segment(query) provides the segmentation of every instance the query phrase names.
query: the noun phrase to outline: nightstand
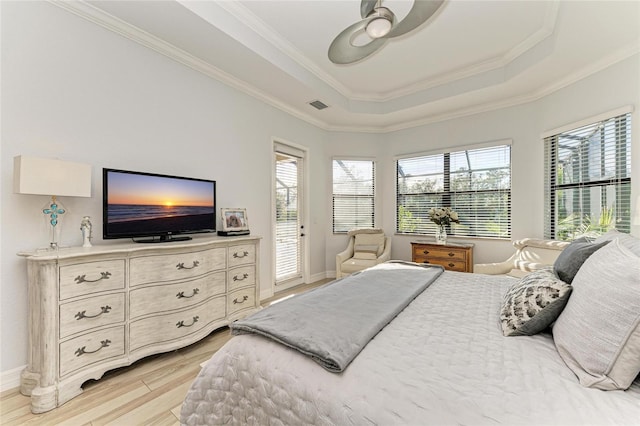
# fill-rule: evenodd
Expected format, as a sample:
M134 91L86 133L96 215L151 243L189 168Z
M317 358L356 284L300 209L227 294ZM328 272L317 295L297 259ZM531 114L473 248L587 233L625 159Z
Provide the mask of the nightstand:
M474 244L468 243L448 243L444 245L427 242L411 242L412 248L412 262L421 263L429 263L443 266L447 270L463 272L473 272L473 250Z

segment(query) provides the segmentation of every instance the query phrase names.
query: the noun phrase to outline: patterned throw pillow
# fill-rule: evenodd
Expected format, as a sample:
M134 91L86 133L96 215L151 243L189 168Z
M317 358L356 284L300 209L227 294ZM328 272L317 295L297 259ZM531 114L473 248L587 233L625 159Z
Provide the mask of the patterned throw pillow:
M571 285L562 281L556 277L551 269L543 269L531 273L524 277L510 288L505 295L500 315L503 336L511 336L534 335L544 330L552 324L560 314L568 301L572 289Z

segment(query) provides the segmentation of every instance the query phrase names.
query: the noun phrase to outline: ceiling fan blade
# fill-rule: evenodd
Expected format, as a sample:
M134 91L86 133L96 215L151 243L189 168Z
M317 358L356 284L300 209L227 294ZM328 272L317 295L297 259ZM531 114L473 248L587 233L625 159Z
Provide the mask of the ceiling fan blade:
M367 17L374 9L378 1L376 0L362 0L360 8L361 12L361 16L363 19Z
M414 0L414 4L405 18L398 22L385 37L386 38L396 37L408 33L422 24L432 16L443 4L445 0Z
M351 41L354 35L360 31L363 31L370 19L365 19L348 27L344 30L334 39L329 48L328 53L328 57L333 63L340 64L347 64L355 62L364 58L370 55L383 46L388 40L384 38L373 39L370 43L360 46L354 46Z

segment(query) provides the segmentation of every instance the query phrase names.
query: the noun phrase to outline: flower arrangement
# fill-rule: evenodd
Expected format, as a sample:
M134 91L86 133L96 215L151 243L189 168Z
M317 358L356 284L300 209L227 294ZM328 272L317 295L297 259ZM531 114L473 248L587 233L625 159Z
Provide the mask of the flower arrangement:
M458 215L455 211L448 207L442 208L431 208L429 211L429 217L432 222L438 225L443 226L448 225L453 222L456 223L460 223Z

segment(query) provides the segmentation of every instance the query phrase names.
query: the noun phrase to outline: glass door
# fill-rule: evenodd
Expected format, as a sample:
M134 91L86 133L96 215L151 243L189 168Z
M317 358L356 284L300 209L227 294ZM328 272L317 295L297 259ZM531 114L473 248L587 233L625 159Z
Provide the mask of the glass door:
M275 276L276 292L303 283L303 248L304 226L302 222L303 214L302 174L304 159L304 152L287 146L276 144L275 153Z

